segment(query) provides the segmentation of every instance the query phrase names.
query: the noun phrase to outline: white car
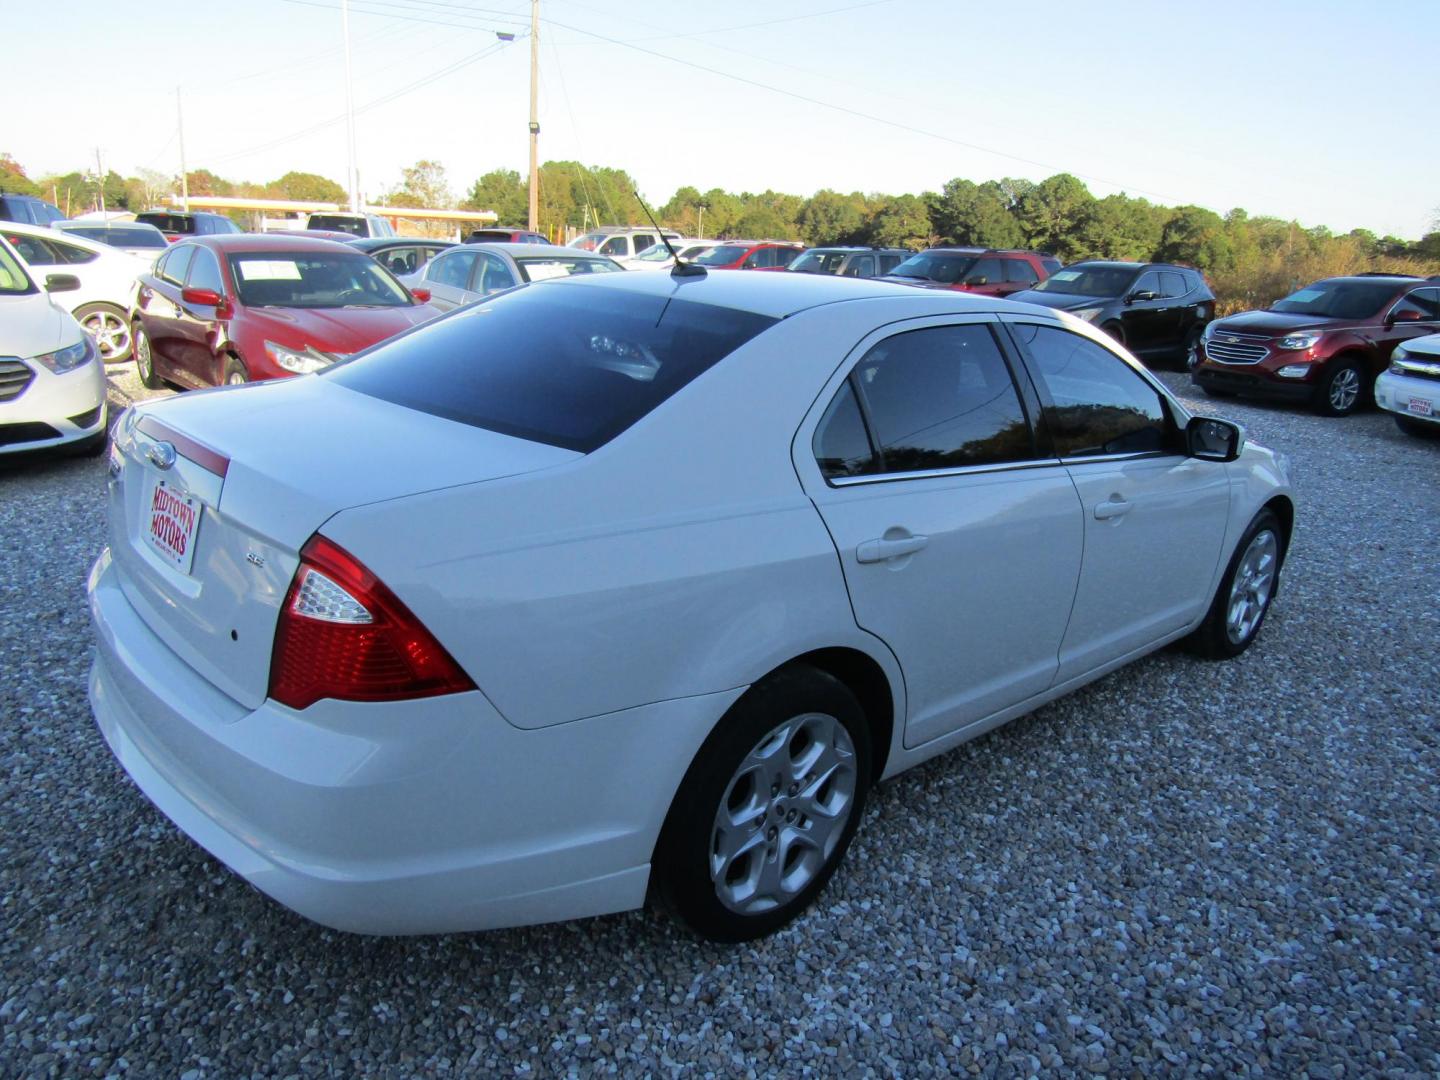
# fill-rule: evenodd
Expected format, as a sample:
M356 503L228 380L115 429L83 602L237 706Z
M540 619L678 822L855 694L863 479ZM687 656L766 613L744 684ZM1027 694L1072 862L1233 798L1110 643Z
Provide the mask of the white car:
M664 243L656 243L639 254L627 259L617 260L626 270L667 270L673 267L675 260ZM718 245L719 241L673 238L670 243L683 261L691 261L708 252Z
M1275 593L1294 515L1285 461L1225 421L1195 417L1109 337L1063 313L981 297L819 275L578 275L514 289L417 328L316 376L137 405L116 426L108 547L92 568L88 593L99 644L90 701L104 738L140 789L193 839L271 897L328 926L373 934L460 931L588 916L640 907L652 887L699 934L734 941L774 931L812 902L846 851L873 785L1183 636L1211 657L1235 656L1253 642Z
M1419 436L1440 436L1440 333L1412 339L1396 346L1391 355L1390 366L1377 377L1374 387L1375 401L1380 408L1392 413L1400 430L1408 434Z
M148 264L153 264L170 246L163 233L156 226L134 221L102 221L78 219L77 220L56 222L51 227L58 231L113 248L142 259Z
M51 299L50 293L75 288L74 277L52 274L48 288L38 286L8 243L0 238L0 456L43 449L65 447L97 453L104 449L106 436L106 378L93 341L69 313Z
M64 304L93 338L105 363L118 363L129 359L132 349L129 313L133 304L137 279L155 260L140 258L104 244L49 228L13 222L0 223L0 232L24 262L32 277L42 284L48 274L63 273L78 279L79 287L65 295Z

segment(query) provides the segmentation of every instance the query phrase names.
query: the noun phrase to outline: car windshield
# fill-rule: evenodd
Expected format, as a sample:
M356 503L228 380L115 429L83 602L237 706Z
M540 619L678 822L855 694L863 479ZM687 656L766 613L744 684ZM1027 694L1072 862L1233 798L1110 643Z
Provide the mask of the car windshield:
M546 255L537 257L519 257L515 261L525 281L536 281L579 274L615 272L624 270L610 259L582 256Z
M475 304L330 369L324 376L362 393L440 417L513 436L588 453L620 434L718 361L777 321L768 316L672 298L633 294L620 289L560 286L519 288Z
M151 225L167 233L191 233L195 231L195 224L192 218L182 215L155 212L138 214L136 220L141 223Z
M806 253L791 263L788 268L792 271L835 275L839 273L848 252L828 252L815 250Z
M22 295L38 291L8 246L0 241L0 295Z
M414 303L409 293L371 258L362 254L333 254L329 252L293 252L277 251L231 254L229 260L241 303L253 307L328 308L405 306Z
M1344 319L1360 319L1374 317L1396 292L1396 284L1388 282L1323 281L1307 287L1274 304L1271 310L1278 313L1295 314Z
M890 272L891 276L906 277L932 281L944 284L952 284L960 280L963 276L977 261L974 255L950 255L931 253L920 253L905 260Z
M361 237L369 235L366 219L345 215L312 214L309 219L307 228L311 230L320 230L342 232Z
M1033 288L1035 291L1103 298L1119 297L1127 293L1130 285L1137 278L1138 270L1133 267L1071 267L1057 272Z
M62 230L90 240L116 247L143 248L162 250L168 247L163 235L153 229L118 226L71 228Z
M693 260L700 265L726 265L743 257L751 248L746 245L720 245Z

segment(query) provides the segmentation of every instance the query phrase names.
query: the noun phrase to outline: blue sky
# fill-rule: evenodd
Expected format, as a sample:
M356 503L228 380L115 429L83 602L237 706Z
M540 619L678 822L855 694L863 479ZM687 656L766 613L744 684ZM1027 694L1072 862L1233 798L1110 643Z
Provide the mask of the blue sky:
M1440 214L1440 147L1432 133L1437 76L1423 49L1440 33L1440 3L1261 0L1182 5L1122 0L1004 4L948 0L729 0L722 4L619 0L541 0L541 156L628 169L649 199L663 204L679 185L811 194L820 187L893 193L935 190L952 177L1080 175L1098 196L1121 190L1168 204L1190 203L1415 238ZM10 85L34 87L44 100L7 109L0 144L34 175L92 167L97 145L116 171L178 170L174 87L184 85L187 162L229 178L268 181L293 168L345 180L346 158L339 0L249 0L239 5L182 5L148 14L96 0L68 0L63 28L42 4L13 5L6 17ZM529 0L350 0L355 96L359 112L356 136L362 185L372 197L398 182L401 168L423 157L440 161L457 193L490 168L527 169ZM93 70L57 61L92 52ZM513 45L497 42L496 30L519 34Z

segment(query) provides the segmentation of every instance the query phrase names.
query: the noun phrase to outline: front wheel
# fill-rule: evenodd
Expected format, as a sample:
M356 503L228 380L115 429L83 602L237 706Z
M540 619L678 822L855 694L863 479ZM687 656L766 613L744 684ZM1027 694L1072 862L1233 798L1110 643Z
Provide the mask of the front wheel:
M1204 332L1201 328L1197 327L1192 329L1185 339L1182 348L1182 354L1183 370L1193 372L1198 366L1200 362L1200 343Z
M249 381L249 375L248 370L244 364L238 357L230 356L226 361L223 373L223 385L229 386L242 385Z
M110 304L98 302L81 306L73 312L75 318L96 342L97 350L103 362L107 364L120 363L129 359L132 353L132 332L124 311Z
M1358 360L1342 360L1337 362L1329 372L1324 375L1316 388L1314 404L1317 412L1325 416L1338 417L1352 414L1363 404L1366 388L1366 374Z
M161 388L162 381L155 372L152 346L142 323L138 319L133 325L132 332L133 350L137 372L140 382L146 389L155 390Z
M795 665L752 687L729 711L697 755L676 794L656 848L654 870L660 895L675 914L702 937L721 942L741 942L773 933L804 911L822 890L843 857L858 827L871 780L871 749L864 714L854 695L839 680L812 667Z
M1117 322L1107 322L1099 328L1123 347L1127 344L1124 330L1122 325Z
M1245 651L1257 636L1276 592L1284 550L1281 527L1276 513L1267 509L1257 515L1238 544L1205 619L1188 640L1194 652L1209 659L1229 659Z

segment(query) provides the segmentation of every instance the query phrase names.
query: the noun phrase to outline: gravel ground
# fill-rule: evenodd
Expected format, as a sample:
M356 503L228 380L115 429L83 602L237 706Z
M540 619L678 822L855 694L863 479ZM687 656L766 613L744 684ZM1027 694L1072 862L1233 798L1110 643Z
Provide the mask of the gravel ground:
M1118 1075L1434 1076L1440 1072L1440 904L1437 900L1437 629L1434 546L1440 521L1440 444L1403 437L1383 414L1325 421L1298 410L1225 403L1219 410L1292 457L1301 501L1299 529L1276 606L1257 645L1237 662L1209 665L1168 650L901 777L877 792L849 860L811 915L773 939L739 949L704 945L652 912L447 939L369 939L324 931L266 900L181 835L129 784L92 725L84 692L91 645L81 586L101 540L103 459L38 461L0 473L0 716L0 1074L159 1077L645 1074ZM115 379L117 396L137 392L133 380Z

